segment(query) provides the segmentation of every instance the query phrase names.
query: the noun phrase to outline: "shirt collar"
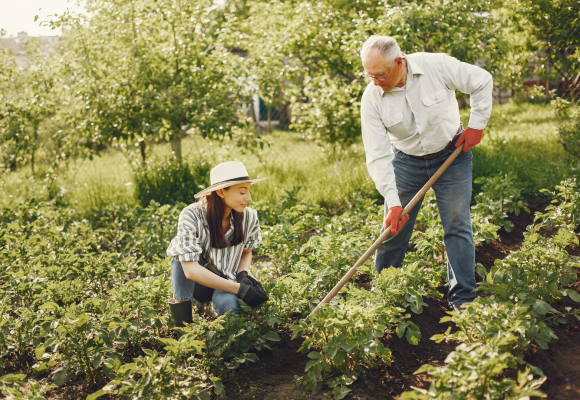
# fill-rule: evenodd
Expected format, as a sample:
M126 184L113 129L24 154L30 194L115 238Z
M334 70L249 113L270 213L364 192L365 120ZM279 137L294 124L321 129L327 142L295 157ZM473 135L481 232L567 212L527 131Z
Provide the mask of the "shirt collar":
M234 228L234 220L233 213L230 213L230 225L228 229L224 234L226 237L226 235L228 236L233 232Z
M396 87L391 90L390 92L395 92L404 91L412 85L413 79L413 75L418 74L423 74L424 72L418 63L413 60L415 59L409 59L406 54L401 52L401 57L407 60L407 67L408 71L407 80L405 86L400 88ZM381 96L382 96L389 92L382 92Z
M403 52L403 58L407 59L407 63L408 67L413 75L418 74L424 74L424 72L420 66L415 60L414 58L410 59L406 57L406 56Z

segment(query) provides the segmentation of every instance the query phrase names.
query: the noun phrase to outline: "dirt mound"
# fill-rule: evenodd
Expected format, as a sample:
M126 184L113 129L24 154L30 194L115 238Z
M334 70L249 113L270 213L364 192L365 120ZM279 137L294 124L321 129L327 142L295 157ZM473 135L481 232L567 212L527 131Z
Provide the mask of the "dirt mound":
M382 343L392 351L393 361L391 365L383 367L377 370L370 370L353 385L353 390L347 398L352 399L398 399L401 393L408 390L412 390L411 386L427 388L432 380L428 374L415 375L414 373L421 365L428 363L437 366L442 366L447 355L454 350L459 343L436 343L430 339L433 335L442 333L450 326L454 325L450 323L440 323L440 319L448 314L449 308L445 299L438 299L429 297L425 299L428 306L424 308L422 314L411 314L411 319L421 330L421 340L418 346L411 345L405 338L399 339L396 334L387 335ZM446 292L445 287L441 286L439 291Z
M553 328L558 340L549 344L549 349L543 350L537 346L533 346L529 353L525 355L525 360L531 364L540 368L546 375L547 379L540 389L547 394L549 399L554 400L561 400L580 399L580 321L574 317L571 316L567 318L567 323ZM576 282L573 288L580 293L580 282Z

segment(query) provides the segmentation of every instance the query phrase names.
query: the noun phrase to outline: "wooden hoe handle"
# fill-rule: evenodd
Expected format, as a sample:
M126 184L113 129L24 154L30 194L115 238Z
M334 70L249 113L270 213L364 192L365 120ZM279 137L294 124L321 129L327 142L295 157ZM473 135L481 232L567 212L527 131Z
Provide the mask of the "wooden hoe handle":
M383 242L389 237L391 229L390 225L361 257L355 264L316 307L308 316L307 320L318 312L321 306L330 302L330 300L336 296L340 290L354 275L359 267L363 265ZM423 187L406 206L402 212L401 217L409 213L418 202L462 151L464 145L460 144L444 163L435 173Z

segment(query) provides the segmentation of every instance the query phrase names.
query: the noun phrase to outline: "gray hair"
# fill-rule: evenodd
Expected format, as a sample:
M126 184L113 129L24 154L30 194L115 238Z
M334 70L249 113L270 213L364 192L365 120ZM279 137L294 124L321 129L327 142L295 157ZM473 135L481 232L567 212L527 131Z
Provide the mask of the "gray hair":
M396 40L392 37L381 35L372 35L364 43L360 53L363 64L370 59L373 50L378 50L386 62L390 63L394 60L402 55L400 48Z

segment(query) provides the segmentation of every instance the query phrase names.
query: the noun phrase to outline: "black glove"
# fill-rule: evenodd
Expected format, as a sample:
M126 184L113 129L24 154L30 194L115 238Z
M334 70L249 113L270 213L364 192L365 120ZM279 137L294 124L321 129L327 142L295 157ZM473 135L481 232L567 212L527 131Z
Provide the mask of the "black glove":
M239 284L243 282L254 287L263 293L265 293L263 288L261 284L253 277L246 271L242 271L236 274L236 280Z
M237 294L238 297L251 307L256 307L261 304L269 300L269 298L262 292L258 289L244 282L241 282L239 290Z

